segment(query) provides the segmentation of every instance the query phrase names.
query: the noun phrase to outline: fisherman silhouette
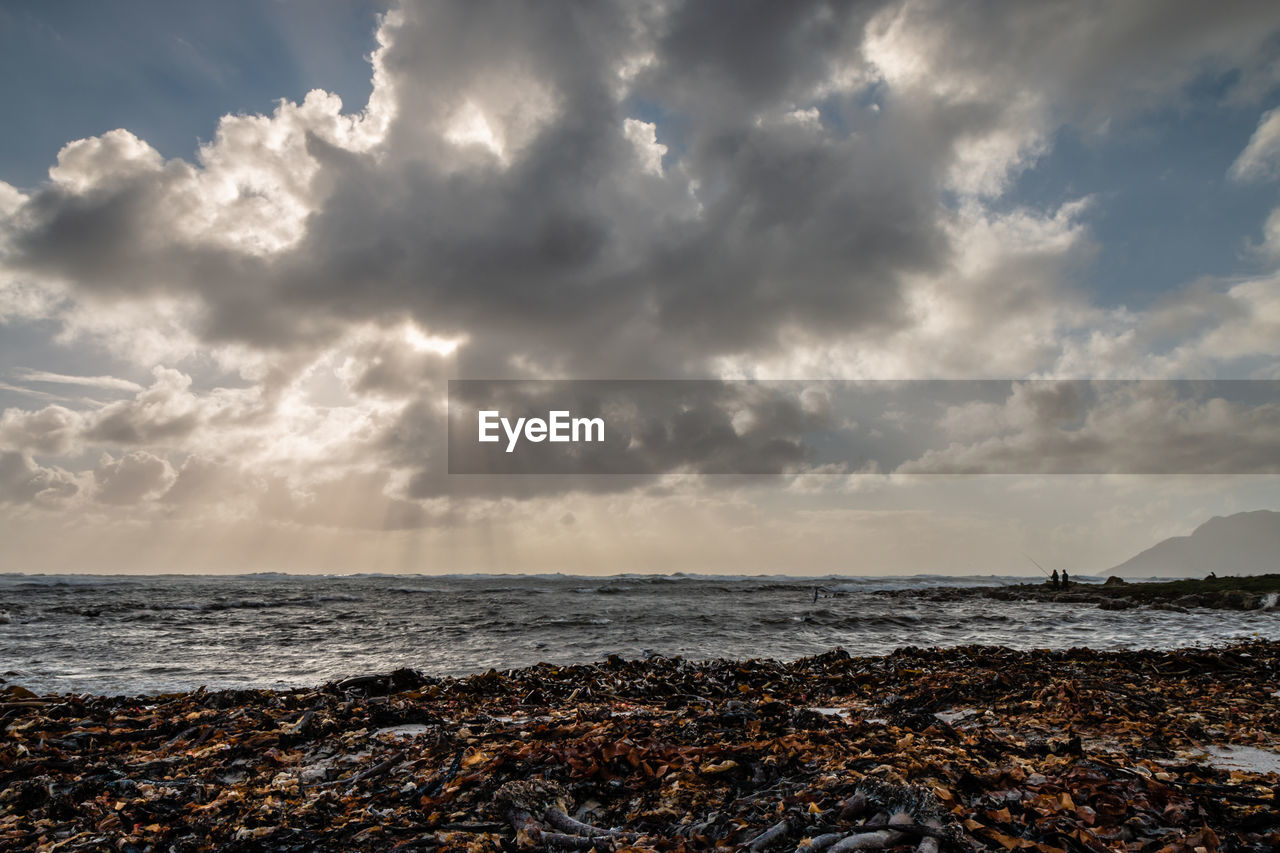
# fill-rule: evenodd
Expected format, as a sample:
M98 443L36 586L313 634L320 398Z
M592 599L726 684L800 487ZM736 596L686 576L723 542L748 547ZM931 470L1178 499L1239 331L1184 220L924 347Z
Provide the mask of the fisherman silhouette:
M1052 571L1051 579L1051 583L1052 587L1056 589L1060 587L1059 574L1056 569Z
M1068 572L1064 569L1062 573L1062 588L1066 590L1069 586L1069 577Z

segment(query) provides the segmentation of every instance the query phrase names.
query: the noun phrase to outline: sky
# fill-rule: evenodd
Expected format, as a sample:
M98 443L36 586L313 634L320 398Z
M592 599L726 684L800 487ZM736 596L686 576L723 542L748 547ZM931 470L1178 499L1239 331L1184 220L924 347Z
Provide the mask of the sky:
M1087 575L1217 515L1280 506L1280 401L1264 393L1280 376L1280 13L1277 3L865 2L378 3L337 0L196 4L14 1L0 13L0 474L0 572L431 572L1027 573L1028 557ZM751 449L767 427L796 437L812 426L894 445L887 459L815 463L801 454L763 475L712 475L683 452L663 455L639 476L479 476L448 473L446 400L449 379L1016 380L993 400L917 400L917 408L835 418L820 385L795 384L795 407L768 408L754 391L722 402L698 439ZM1155 382L1070 400L1030 380L1255 380L1262 396L1178 398Z

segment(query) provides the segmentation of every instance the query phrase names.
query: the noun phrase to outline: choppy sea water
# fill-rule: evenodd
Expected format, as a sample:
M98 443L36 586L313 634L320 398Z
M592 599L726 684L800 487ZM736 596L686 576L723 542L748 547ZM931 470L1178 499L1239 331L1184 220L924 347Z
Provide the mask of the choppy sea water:
M261 574L230 576L86 576L0 575L0 676L37 691L119 694L199 688L308 686L341 677L412 667L434 675L458 675L537 664L591 662L613 653L632 658L654 653L695 659L765 657L788 660L842 646L854 654L882 654L904 646L948 646L982 642L1020 648L1164 648L1252 637L1280 638L1280 613L1195 610L1188 613L1149 610L1103 611L1090 604L1007 602L976 598L957 601L921 601L877 595L876 590L1025 582L1027 578L918 576L891 578L833 578L670 576L298 576ZM813 601L815 583L844 594Z

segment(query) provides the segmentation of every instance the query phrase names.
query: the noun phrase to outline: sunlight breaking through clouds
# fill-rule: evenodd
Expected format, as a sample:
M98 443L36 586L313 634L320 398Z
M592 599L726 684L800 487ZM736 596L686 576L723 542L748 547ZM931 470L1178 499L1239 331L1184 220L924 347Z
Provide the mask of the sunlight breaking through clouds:
M926 0L834 5L814 0L729 17L707 4L533 4L499 8L465 3L395 4L377 19L364 104L306 85L207 120L212 135L175 154L139 126L107 127L47 151L48 180L26 187L0 180L1 532L53 530L80 517L92 527L176 536L195 506L228 526L227 555L265 531L341 530L347 560L375 559L378 535L412 538L493 568L471 539L502 540L494 554L531 553L530 567L552 568L579 560L563 524L544 542L545 521L572 515L574 535L609 521L627 527L618 544L665 566L661 540L746 530L766 519L831 520L794 557L801 564L826 534L839 540L841 511L903 511L917 503L941 514L971 506L949 486L877 469L824 481L804 470L767 483L711 481L675 467L646 478L487 482L450 478L445 469L444 395L450 378L1278 378L1280 215L1269 192L1280 173L1280 114L1272 57L1280 10L1248 3L1232 14L1142 2L1014 4L1000 13ZM1189 202L1175 191L1202 193L1234 230L1214 271L1151 283L1141 277L1151 258L1126 258L1133 283L1113 293L1097 285L1099 264L1141 230L1175 226L1141 218ZM1172 525L1202 514L1275 497L1269 484L1215 482L1207 496L1157 499L1095 479L1098 501L1044 499L1025 511L1047 530L1060 511L1084 525L1107 500L1127 502L1135 516L1100 536L1120 549L1155 515ZM1000 433L1009 412L983 411L973 443L953 455L1035 454L1035 436ZM1095 188L1080 162L1123 178L1132 153L1170 164L1160 180ZM1213 186L1178 190L1194 138L1172 122L1194 121L1217 176ZM1016 483L973 485L990 518L1019 507ZM757 569L786 558L762 544ZM744 413L728 427L743 436L752 424ZM936 425L962 420L939 406ZM1118 418L1098 428L1141 428Z

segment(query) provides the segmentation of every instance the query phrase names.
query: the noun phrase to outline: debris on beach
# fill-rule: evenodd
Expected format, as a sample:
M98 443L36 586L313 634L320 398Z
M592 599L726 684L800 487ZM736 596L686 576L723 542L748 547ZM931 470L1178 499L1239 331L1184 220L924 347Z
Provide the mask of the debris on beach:
M844 853L851 850L948 851L1269 851L1280 849L1280 780L1274 765L1247 759L1280 754L1280 643L1254 642L1226 647L1124 652L1087 650L1018 652L998 647L904 649L884 657L858 658L839 650L792 662L609 658L594 665L547 665L444 681L409 670L330 683L314 690L189 692L146 697L36 696L15 685L0 686L0 849L46 851L411 851L562 850Z

